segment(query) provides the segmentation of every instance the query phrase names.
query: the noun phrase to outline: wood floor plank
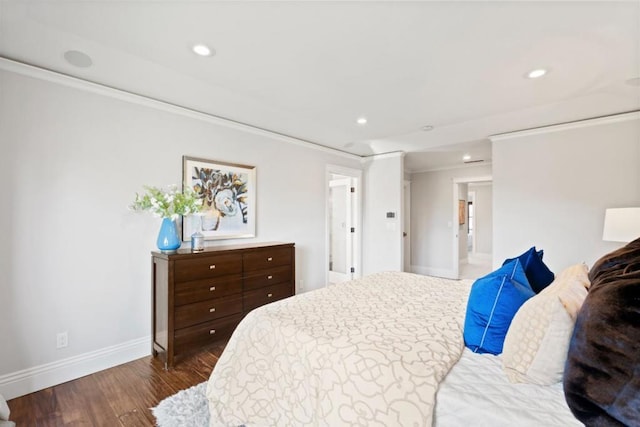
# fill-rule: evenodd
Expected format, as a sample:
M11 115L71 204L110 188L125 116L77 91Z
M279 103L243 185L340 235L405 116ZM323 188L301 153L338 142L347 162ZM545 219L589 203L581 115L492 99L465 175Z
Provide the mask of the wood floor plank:
M86 412L87 397L83 394L79 385L78 381L73 381L54 387L57 395L58 409L61 414L62 425L69 426L86 426L90 425L91 421L90 415Z
M115 417L124 425L139 425L140 415L138 407L138 396L132 393L135 389L130 388L124 380L122 369L118 368L105 375L96 375L97 386L101 394L103 395Z
M167 386L166 382L159 380L157 375L148 375L146 369L138 363L131 363L120 367L102 378L98 377L101 389L108 400L113 410L117 414L124 425L146 425L142 423L145 419L147 423L155 421L149 409L155 406L163 399L175 393L175 388Z
M99 372L68 383L68 388L55 389L58 402L66 425L91 426L120 426L117 416L113 412L105 395L99 390L96 375L103 374ZM67 421L66 416L70 411L73 415L73 420Z
M179 391L206 381L223 350L227 342L222 342L191 355L183 357L173 369L165 370L163 362L150 356L102 371L97 373L8 401L11 412L11 418L19 427L99 426L120 427L142 427L155 426L155 418L150 411L163 399Z
M50 388L44 389L39 392L25 396L14 405L10 404L11 415L11 419L15 421L17 425L46 425L44 420L56 418L60 416L55 399L54 388Z

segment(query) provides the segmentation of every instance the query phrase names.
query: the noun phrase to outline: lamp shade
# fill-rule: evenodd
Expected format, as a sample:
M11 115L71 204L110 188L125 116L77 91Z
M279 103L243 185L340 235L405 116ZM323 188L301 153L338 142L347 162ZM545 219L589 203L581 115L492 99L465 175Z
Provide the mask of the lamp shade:
M603 234L603 240L607 241L626 242L630 242L640 237L640 208L614 208L612 209L606 209Z

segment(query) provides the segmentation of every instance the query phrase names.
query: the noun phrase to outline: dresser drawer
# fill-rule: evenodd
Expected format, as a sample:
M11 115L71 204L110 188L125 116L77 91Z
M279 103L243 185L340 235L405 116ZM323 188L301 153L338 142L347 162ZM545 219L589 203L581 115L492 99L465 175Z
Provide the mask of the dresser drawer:
M263 287L291 281L292 270L290 265L287 266L279 267L263 270L253 272L244 278L244 291L258 289Z
M290 296L295 282L295 247L294 243L272 242L257 242L246 244L223 245L205 248L204 252L195 253L187 249L179 249L174 253L152 252L152 343L152 354L164 358L165 367L175 366L176 358L215 342L228 339L241 319L251 310L261 305Z
M283 283L247 292L244 293L244 312L246 313L262 305L288 297L292 296L291 287L292 289L291 283Z
M223 298L218 298L201 302L194 303L177 307L175 311L175 328L178 329L227 316L241 313L243 307L242 294Z
M178 282L190 281L198 279L202 279L242 273L242 254L225 254L227 255L201 256L189 259L181 259L175 261L175 281Z
M267 269L278 266L289 265L292 263L292 248L267 248L247 253L243 256L244 272Z
M187 328L180 329L175 331L175 337L174 342L175 350L175 354L181 354L190 351L199 349L204 345L215 342L220 339L228 338L232 333L242 318L242 315L236 315L219 319Z
M199 280L195 281L176 283L174 293L174 304L177 306L207 300L214 298L242 293L242 276L238 274L230 276L225 276L217 278Z

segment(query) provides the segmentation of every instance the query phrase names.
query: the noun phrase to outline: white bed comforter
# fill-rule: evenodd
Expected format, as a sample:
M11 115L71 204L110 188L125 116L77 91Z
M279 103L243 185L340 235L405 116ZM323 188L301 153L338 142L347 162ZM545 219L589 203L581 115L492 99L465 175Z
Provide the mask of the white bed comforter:
M471 282L447 280L404 273L379 273L362 279L285 299L254 310L237 327L209 380L207 390L212 426L307 426L365 425L370 426L430 426L439 383L459 358L464 346L462 332L465 308Z

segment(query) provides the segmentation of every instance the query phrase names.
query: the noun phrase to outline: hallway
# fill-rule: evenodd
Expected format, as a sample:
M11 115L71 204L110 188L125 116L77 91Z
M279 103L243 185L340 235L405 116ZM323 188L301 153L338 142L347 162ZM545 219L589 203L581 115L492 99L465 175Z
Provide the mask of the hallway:
M475 257L471 254L469 254L468 262L460 263L459 276L460 279L476 279L485 275L492 271L492 262L490 258L482 257Z

